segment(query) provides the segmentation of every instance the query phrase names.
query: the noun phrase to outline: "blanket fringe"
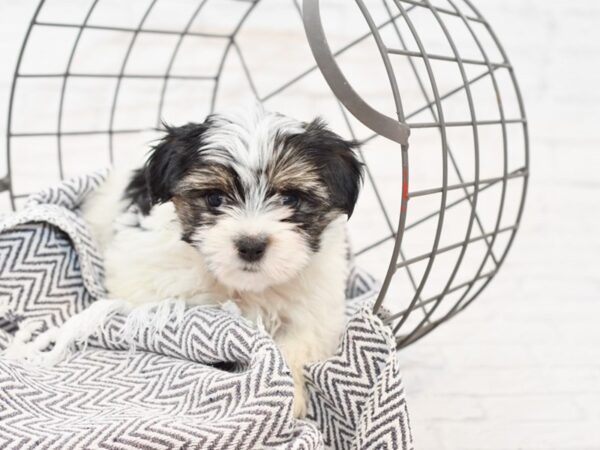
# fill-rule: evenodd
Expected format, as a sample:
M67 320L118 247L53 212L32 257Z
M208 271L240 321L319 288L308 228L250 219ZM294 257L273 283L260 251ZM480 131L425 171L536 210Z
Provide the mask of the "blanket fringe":
M145 305L139 306L131 310L127 316L123 327L120 334L120 339L129 346L130 351L135 351L137 340L142 338L143 333L148 332L150 337L153 338L170 323L173 327L177 327L183 323L185 308L185 301L172 299Z

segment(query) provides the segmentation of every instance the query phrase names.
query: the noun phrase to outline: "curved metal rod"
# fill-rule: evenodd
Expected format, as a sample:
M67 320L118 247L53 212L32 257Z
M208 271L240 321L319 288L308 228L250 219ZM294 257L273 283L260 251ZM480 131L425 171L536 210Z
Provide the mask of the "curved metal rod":
M113 132L117 101L119 96L125 69L127 65L132 50L136 42L142 27L143 27L150 13L158 0L152 0L145 12L134 32L127 49L126 54L125 54L120 68L112 102L109 123L109 159L111 166L114 159L114 134Z
M437 123L437 116L433 107L435 104L435 100L431 100L413 59L410 57L408 61L416 80L427 105L412 112L406 117L416 116L419 112L429 110ZM463 90L478 79L474 78L467 83L463 83L460 87L448 92L439 98L441 102L455 93ZM448 148L448 154L461 183L465 183L464 182L457 164L449 146ZM406 270L412 285L416 292L417 287L412 275L409 265L406 265L406 259L402 253L400 253L404 263L403 266ZM392 25L399 41L403 48L406 48L406 44L401 32L395 20ZM428 314L424 302L419 295L418 302L418 306L422 309L424 314ZM390 18L393 17L393 13L388 5L386 0L382 0L383 5ZM481 233L485 234L477 213L475 213L475 218L479 226ZM402 313L394 314L394 319L402 317L406 310ZM438 215L439 210L429 216L430 219ZM472 205L471 195L467 195L466 199ZM446 210L455 205L455 203L446 205ZM409 195L411 198L415 197L415 193L413 190ZM411 228L410 224L404 228L404 232ZM468 194L466 187L462 187L466 194ZM442 189L437 189L436 192L441 192ZM451 189L450 185L447 189Z
M397 115L402 123L406 122L401 99L394 69L391 62L388 52L375 23L367 8L362 0L355 0L368 25L376 44L381 57L384 64L392 92L397 111Z
M402 251L402 241L407 215L409 184L408 145L401 145L402 177L402 187L401 212L397 231L392 228L390 230L392 235L396 236L390 260L390 265L374 306L375 313L380 308L389 288L392 279L397 269L395 263L400 255L403 260L405 257ZM406 120L397 81L396 75L389 56L388 51L382 39L377 26L362 0L355 0L372 34L383 62L391 89L396 107L396 112L399 122L405 124ZM416 292L417 284L410 268L407 268L407 273L410 281ZM372 179L372 186L375 191L379 195L374 181ZM385 218L389 222L385 208L383 208Z
M377 133L402 145L408 145L410 130L408 126L377 111L364 101L353 88L343 74L334 57L326 37L321 18L319 0L303 0L303 20L307 38L314 57L320 70L329 86L336 96L353 115L365 125Z
M501 54L503 58L509 65L509 71L512 83L515 90L521 116L523 119L523 128L525 144L525 162L523 178L524 179L520 206L517 215L517 219L509 238L508 242L502 254L499 259L495 269L490 277L484 277L480 275L483 264L481 266L477 276L468 285L467 289L452 309L448 311L445 315L423 329L409 341L406 342L402 345L407 346L434 330L440 325L465 309L474 301L493 279L502 265L511 247L519 227L525 204L528 182L530 164L529 163L529 148L528 129L524 104L522 97L514 71L506 53L490 25L484 21L486 27ZM482 284L467 301L463 302L464 298L473 287L477 281L483 280ZM463 0L479 18L483 21L483 16L472 5L468 0ZM462 14L451 0L450 3L461 16ZM478 37L474 36L476 42L479 43ZM463 17L464 20L469 18ZM470 31L473 32L470 26Z
M226 60L230 52L234 45L235 39L250 14L261 0L254 0L240 19L240 20L231 34L226 47L224 51L219 64L211 99L210 108L210 114L213 114L215 110L218 92L220 87L222 74ZM246 63L242 62L242 66Z
M315 64L308 69L297 75L284 84L279 86L264 96L263 97L263 101L267 100L288 88L319 68L317 64ZM333 56L337 58L348 50L371 36L371 32L366 32L340 48L333 53ZM388 25L400 17L399 13L398 15L380 23L376 28L379 30ZM414 6L408 9L409 10L415 8Z
M509 178L508 169L508 134L506 124L506 120L502 97L495 73L490 74L497 100L502 132L503 148L503 171L501 197L499 209L493 236L489 247L476 273L475 279L483 272L484 267L490 256L500 228L506 196L506 190ZM468 20L452 0L448 0L450 4L460 17L473 38L489 68L491 63L480 41ZM452 307L445 316L448 316L458 309L471 290L474 285L473 282L461 296L453 308ZM496 273L499 266L497 262ZM507 61L504 54L503 59ZM515 228L513 235L517 232Z
M423 327L440 305L442 300L450 288L463 261L471 235L475 221L480 187L479 188L480 172L479 137L475 108L471 89L461 56L445 24L440 15L435 9L431 9L435 19L438 23L451 48L452 52L456 58L467 98L472 125L473 141L475 153L474 160L475 181L474 186L474 190L471 203L471 210L465 238L465 242L462 246L454 268L439 298L437 299L421 321L398 345L400 346L405 342L410 340L421 327ZM427 5L431 7L430 0L423 0ZM488 251L491 251L493 244L488 247ZM434 111L432 111L436 120ZM450 153L449 147L447 152Z
M422 55L435 100L440 127L442 150L442 179L443 189L441 193L440 210L436 232L432 248L432 255L427 264L421 279L421 281L408 308L410 312L400 320L394 328L395 335L409 317L410 313L415 307L431 271L434 262L436 258L436 252L439 247L446 209L447 199L448 173L448 146L444 115L439 92L431 64L422 42L418 35L415 27L402 4L400 0L393 1L401 12L418 48Z
M394 246L387 272L372 311L376 313L382 305L390 286L392 280L397 270L396 263L401 252L401 248L405 227L408 209L409 171L409 164L408 145L401 145L402 171L402 193L398 228L396 233ZM420 292L415 296L411 306L411 311L416 301L420 297Z
M59 167L59 176L61 180L64 178L64 172L62 160L62 140L61 136L64 106L64 101L70 69L82 35L86 25L99 0L94 0L91 5L83 21L82 26L78 31L69 56L65 73L62 84L59 105L57 131L57 147Z
M184 38L187 34L194 21L205 5L208 0L202 0L193 12L181 33L178 39L168 64L165 74L161 90L156 124L156 128L161 127L162 113L164 106L164 99L166 92L169 77L175 61L180 49Z
M343 75L327 42L320 17L319 4L318 0L310 2L305 0L304 5L303 18L308 41L318 66L330 87L340 102L351 113L364 124L381 135L397 142L400 141L381 131L380 125L387 122L396 134L398 125L404 125L405 119L395 75L385 47L377 31L377 28L361 0L356 1L374 36L379 50L384 62L394 96L398 121L394 121L376 111L363 101L353 89ZM398 232L391 230L395 237L395 243L387 273L374 306L374 312L379 309L388 290L392 279L396 271L395 262L401 252L402 237L407 215L409 174L408 165L408 144L401 145L403 190L398 228ZM401 141L407 141L410 130L406 129L406 137L398 136Z
M525 173L523 179L523 187L521 195L521 201L516 220L515 228L510 237L503 253L499 260L497 268L502 265L512 245L521 221L525 205L530 171L529 142L529 135L525 109L523 100L513 67L511 65L509 72L517 99L521 116L523 119L522 125L523 125L525 160ZM492 38L505 61L510 62L507 55L497 36L490 25L486 22L486 28ZM459 307L456 312L460 312L470 305L473 301L489 283L492 279L488 279L473 295L474 296ZM469 0L463 0L478 17L482 17L481 13L475 8Z
M11 150L12 128L12 118L15 96L16 86L23 57L31 32L36 22L45 0L40 0L37 6L33 16L30 22L20 49L13 76L9 100L9 106L7 120L7 128L6 137L7 147L6 156L7 178L5 181L7 183L11 207L12 210L15 210L15 198L13 190L11 163Z
M522 99L513 69L500 43L488 24L467 0L463 0L478 17L475 21L484 24L500 51L506 63L501 66L508 68L517 97L521 113L525 145L525 167L523 187L517 220L503 254L490 274L480 275L483 268L489 257L494 257L492 250L503 214L506 194L508 162L508 148L506 125L513 122L505 118L499 88L493 72L498 67L489 61L481 44L467 22L467 25L486 60L482 64L487 66L491 75L500 108L501 120L497 122L503 129L504 159L504 176L498 179L503 183L501 204L497 219L492 241L475 278L456 286L450 286L461 265L473 225L474 213L476 221L476 202L478 193L486 187L480 188L478 165L479 155L476 144L476 171L475 192L467 197L473 197L475 201L472 207L467 236L464 243L459 243L462 248L458 261L443 292L427 300L428 304L436 302L432 310L425 312L426 316L410 334L398 338L397 345L408 345L431 331L446 320L466 308L489 283L504 260L512 244L523 213L528 183L529 151L528 131ZM409 127L405 119L394 71L389 57L390 49L386 49L380 35L376 31L372 32L387 71L394 98L398 120L386 116L373 109L362 109L367 118L363 120L346 104L346 100L359 107L371 108L351 87L341 71L330 49L323 30L319 9L319 0L304 0L303 20L308 40L320 70L334 93L349 112L366 125L383 136L399 142L365 122L366 119L385 124L390 125L390 132L394 132L400 140L405 132L404 140L408 141ZM434 104L440 114L439 123L427 124L414 124L414 126L432 126L439 127L442 134L442 145L444 169L442 193L442 202L434 246L429 263L409 308L405 310L403 321L395 328L396 332L416 306L420 307L419 296L428 279L433 260L440 251L439 243L445 210L450 206L445 201L445 196L450 188L447 183L447 173L448 157L453 158L450 148L446 145L445 127L453 125L444 122L442 114L442 100L437 91L430 64L427 58L432 59L432 55L428 55L420 48L434 92L434 101L424 107L431 109L435 119ZM408 185L408 145L401 145L403 189L399 223L396 236L391 236L386 239L396 238L391 262L382 288L378 297L375 309L380 306L387 293L389 285L398 267L396 263L401 252L402 237L406 229L406 214L409 196ZM22 58L25 52L32 29L38 24L37 17L46 0L40 0L22 44L14 74L10 96L7 127L7 166L9 191L11 206L15 208L15 199L20 197L12 192L11 167L11 139L22 134L11 132L13 108L16 94L16 86L19 79L28 76L19 74ZM65 74L56 74L63 82L60 102L57 133L47 134L58 138L59 166L61 179L63 175L61 149L61 136L78 133L62 132L63 110L68 79L78 75L69 72L84 29L89 28L87 22L99 0L95 0L88 11L83 24L74 26L80 29L73 45ZM132 30L135 34L131 41L119 75L113 76L118 79L113 99L109 130L100 132L109 134L111 158L113 147L113 133L122 132L113 129L119 91L124 71L129 55L144 22L156 0L153 0L139 26ZM223 36L230 41L223 53L216 77L211 77L215 82L210 110L214 109L219 89L219 83L229 51L235 43L234 38L250 12L260 0L248 2L252 6L238 24L235 32L229 36ZM183 32L175 32L180 38L173 52L166 74L162 77L164 82L160 100L159 118L161 114L171 70L180 48L183 39L188 33L190 27L202 6L208 0L199 0L199 6ZM465 291L450 311L432 323L428 321L444 297L450 292L459 292L458 286ZM404 9L399 2L403 2L424 7L436 12L451 13L453 11L433 7L429 0L416 1L394 0L403 14L399 14L396 18L404 16L419 46L422 46L407 15L410 8ZM472 118L471 122L457 123L462 126L472 126L476 135L478 125L483 125L485 121L477 121L470 91L467 94ZM355 0L371 30L374 24L362 0ZM447 36L457 57L454 61L458 63L465 83L464 70L461 63L468 61L460 58L451 38ZM462 18L466 22L473 21L473 17L467 17L449 0L455 11L452 15ZM308 32L308 26L310 5L314 8L313 27ZM467 301L470 291L474 289L478 281L484 282ZM319 59L312 44L318 46L317 51L324 52ZM348 96L340 95L333 85L345 92ZM436 16L445 33L445 28L441 18ZM321 32L321 38L315 35L315 31ZM467 91L471 82L465 84ZM30 76L45 76L33 74ZM327 66L325 71L323 65Z
M406 46L396 22L397 18L401 17L401 14L395 14L390 8L386 0L381 0L392 26L402 46L406 49ZM407 211L406 208L408 200L412 196L408 189L408 166L407 171L403 170L402 178L407 180L406 185L407 189L400 201L405 203L401 208L401 212L406 216ZM415 277L409 265L404 266L410 283L416 293L418 286ZM398 249L394 249L391 260L398 261L398 255L405 263L407 259L400 245L398 245ZM424 94L425 89L415 67L413 59L409 58L409 63L421 87ZM406 225L406 219L401 219L398 228L403 236L407 230ZM425 311L423 307L423 299L418 295L417 300L419 307ZM393 271L390 276L391 276L398 270L398 264L396 264ZM392 238L396 237L396 230L392 229ZM406 9L407 15L415 6ZM407 123L408 118L405 114L403 122ZM380 292L381 303L383 302L382 293Z

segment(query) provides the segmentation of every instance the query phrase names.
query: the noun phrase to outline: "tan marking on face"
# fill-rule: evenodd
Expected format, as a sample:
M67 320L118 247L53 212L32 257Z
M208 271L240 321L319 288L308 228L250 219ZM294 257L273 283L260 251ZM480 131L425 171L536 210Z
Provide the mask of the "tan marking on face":
M184 222L192 222L193 218L192 208L190 202L183 197L179 195L175 195L172 199L175 209L178 215L182 220Z
M267 176L274 190L280 192L292 190L308 191L312 195L325 198L327 193L325 187L319 177L317 168L299 156L295 155L277 159L267 167Z
M231 172L223 166L215 164L203 167L195 170L186 176L177 186L176 193L181 196L189 195L200 191L219 190L228 193L233 192L235 188L234 180Z

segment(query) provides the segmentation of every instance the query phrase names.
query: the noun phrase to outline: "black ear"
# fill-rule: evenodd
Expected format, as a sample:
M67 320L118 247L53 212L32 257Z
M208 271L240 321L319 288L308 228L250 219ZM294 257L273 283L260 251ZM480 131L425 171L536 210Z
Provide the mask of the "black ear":
M363 176L363 165L357 157L355 151L359 146L358 142L345 140L328 128L322 119L317 119L306 125L306 130L303 137L308 152L320 171L323 180L327 184L332 197L332 206L341 210L351 217L358 198Z
M189 169L200 160L199 148L202 144L202 135L208 128L206 124L190 123L180 127L172 127L165 125L166 135L154 146L143 170L151 204L163 203L169 201L173 196L176 185L186 174Z

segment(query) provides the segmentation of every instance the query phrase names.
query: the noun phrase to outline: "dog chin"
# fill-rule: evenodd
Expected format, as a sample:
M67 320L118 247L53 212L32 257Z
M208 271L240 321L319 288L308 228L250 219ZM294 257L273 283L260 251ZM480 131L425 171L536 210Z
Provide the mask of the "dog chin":
M271 287L283 284L297 278L310 263L311 251L299 240L293 243L288 241L289 247L295 250L291 258L289 251L284 251L285 244L278 244L275 240L271 245L264 259L255 263L248 263L241 261L230 252L221 251L213 253L202 252L208 269L219 283L231 290L242 292L261 292Z
M298 275L307 264L301 266L289 267L278 267L275 269L268 264L245 265L239 266L236 264L232 267L215 266L209 262L208 266L210 271L219 283L230 290L241 292L261 292L271 287L283 284L297 277Z
M310 263L313 253L307 240L294 226L278 220L277 212L251 218L226 217L220 220L213 226L197 230L192 237L192 244L202 256L208 269L217 281L225 287L237 291L260 292L270 287L283 284L299 276ZM259 261L251 262L242 260L234 244L235 238L245 232L255 235L266 235L270 239L265 254Z
M243 268L244 269L222 270L218 270L212 273L220 283L231 291L244 292L261 292L267 289L271 286L277 283L269 277L264 274L260 269L252 268L253 269Z

